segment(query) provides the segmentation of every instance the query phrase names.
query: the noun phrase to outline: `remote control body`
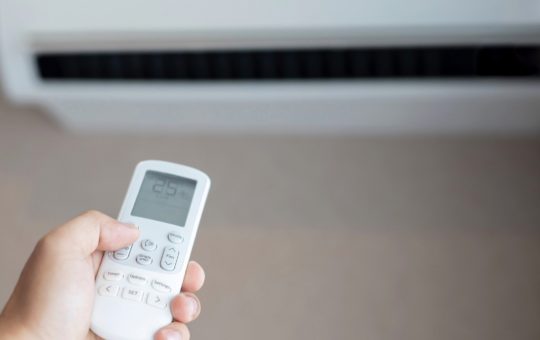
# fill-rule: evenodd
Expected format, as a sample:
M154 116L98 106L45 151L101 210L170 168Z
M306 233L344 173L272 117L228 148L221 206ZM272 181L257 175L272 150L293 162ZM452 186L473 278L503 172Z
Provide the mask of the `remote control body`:
M172 163L152 160L139 163L136 168L131 181L118 218L121 221L135 224L140 229L140 238L130 246L114 252L106 252L96 277L96 297L91 324L92 331L108 340L151 340L156 331L171 322L170 301L180 291L210 186L210 179L206 174L194 168Z

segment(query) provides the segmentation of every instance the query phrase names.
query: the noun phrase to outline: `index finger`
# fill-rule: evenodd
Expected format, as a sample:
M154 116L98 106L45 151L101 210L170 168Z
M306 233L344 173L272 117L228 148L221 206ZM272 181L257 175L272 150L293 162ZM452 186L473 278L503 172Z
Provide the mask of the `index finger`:
M201 289L204 283L205 279L205 274L204 270L201 265L194 261L190 261L187 268L183 284L182 285L182 291L187 292L195 293Z

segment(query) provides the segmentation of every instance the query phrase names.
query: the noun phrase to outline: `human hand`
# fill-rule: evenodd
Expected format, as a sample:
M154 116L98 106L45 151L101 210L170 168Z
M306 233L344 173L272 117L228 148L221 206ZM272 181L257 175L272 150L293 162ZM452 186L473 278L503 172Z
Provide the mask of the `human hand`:
M110 217L95 211L91 211L81 215L52 231L39 241L26 264L14 290L0 317L0 338L33 339L98 339L89 329L95 295L95 277L105 251L117 250L136 241L139 235L138 229L134 226L121 223ZM188 340L190 336L186 324L197 318L200 312L200 302L194 293L202 287L205 275L201 266L195 262L189 262L182 288L182 292L171 301L171 310L174 320L171 324L158 331L155 335L155 340Z

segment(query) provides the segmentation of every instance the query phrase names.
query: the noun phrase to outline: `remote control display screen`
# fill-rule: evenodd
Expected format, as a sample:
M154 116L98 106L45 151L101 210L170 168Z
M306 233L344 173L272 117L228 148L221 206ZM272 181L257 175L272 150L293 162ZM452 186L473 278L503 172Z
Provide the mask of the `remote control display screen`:
M196 181L194 180L155 171L147 171L144 178L131 214L135 216L151 219L183 227L185 225L188 214L196 186Z

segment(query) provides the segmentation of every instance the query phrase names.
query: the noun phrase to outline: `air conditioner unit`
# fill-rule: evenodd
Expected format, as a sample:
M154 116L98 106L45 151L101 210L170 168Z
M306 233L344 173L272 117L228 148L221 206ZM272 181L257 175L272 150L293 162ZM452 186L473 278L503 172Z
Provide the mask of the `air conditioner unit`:
M59 0L3 0L0 12L1 62L4 91L15 102L40 104L69 128L84 130L250 131L348 133L441 132L540 132L540 87L538 82L540 53L540 2L533 0L407 0L230 0L226 1L140 0L87 1Z

